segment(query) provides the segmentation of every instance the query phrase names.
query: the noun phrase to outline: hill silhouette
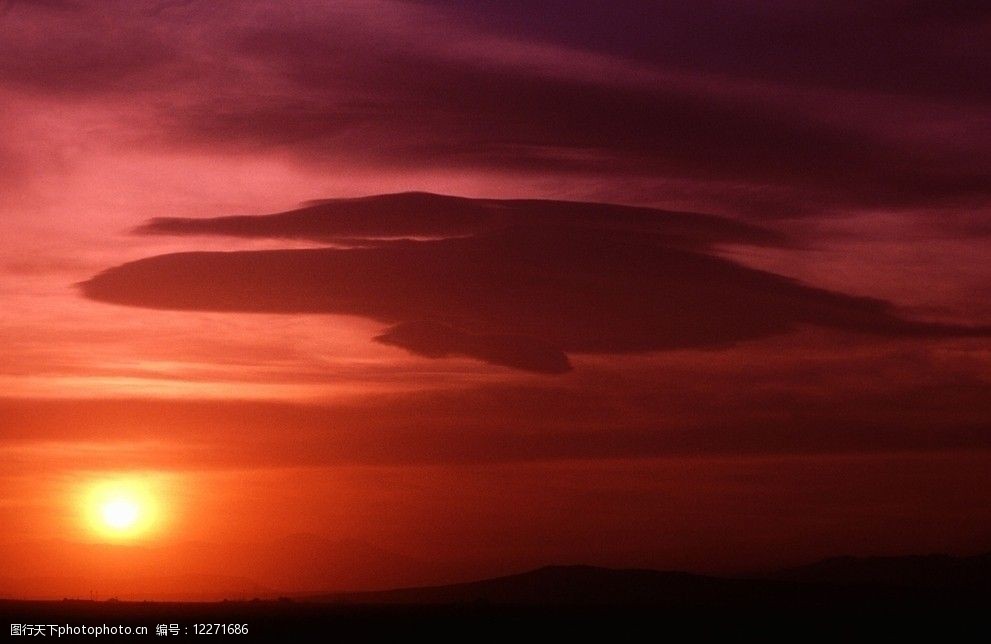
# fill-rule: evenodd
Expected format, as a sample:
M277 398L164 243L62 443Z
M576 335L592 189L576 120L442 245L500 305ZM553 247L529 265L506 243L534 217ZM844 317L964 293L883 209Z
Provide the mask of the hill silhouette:
M944 589L971 589L991 594L991 553L969 557L956 557L938 554L909 556L859 557L833 557L808 565L782 570L770 575L775 579L813 583L858 584L873 584L900 587Z
M311 594L297 597L304 601L364 604L483 604L533 606L646 606L693 609L731 609L778 606L806 609L831 605L854 610L862 605L896 607L915 604L966 605L991 597L991 554L972 557L926 556L863 558L848 557L829 559L807 566L784 570L758 577L727 578L681 572L640 569L613 569L588 566L550 566L512 575L456 584L368 592Z
M940 557L837 558L759 578L723 578L679 572L633 569L618 570L585 566L550 566L518 574L458 584L368 592L307 594L290 597L218 602L28 601L0 600L0 616L13 624L114 624L149 627L152 634L156 624L178 624L189 635L197 623L246 624L250 633L237 641L282 641L315 635L364 641L386 641L422 633L435 641L497 641L530 634L536 629L579 641L627 639L688 633L696 637L738 638L742 632L760 633L761 639L854 641L883 634L929 635L951 641L986 631L989 555L965 558Z
M574 566L549 566L518 574L464 583L436 586L403 588L383 591L354 593L332 593L303 597L312 601L340 601L358 603L428 603L433 604L487 602L497 604L540 605L573 605L577 604L634 605L656 604L662 601L682 601L690 598L704 599L749 583L687 573L641 569L612 569L578 565Z

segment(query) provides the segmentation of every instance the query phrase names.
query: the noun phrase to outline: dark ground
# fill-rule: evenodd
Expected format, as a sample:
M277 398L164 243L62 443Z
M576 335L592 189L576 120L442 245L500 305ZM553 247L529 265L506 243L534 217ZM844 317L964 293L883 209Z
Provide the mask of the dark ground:
M74 626L120 625L148 627L147 636L100 635L95 641L167 641L154 633L157 624L178 624L185 639L217 638L228 641L297 641L310 638L328 642L428 640L461 642L531 640L551 632L555 641L682 641L689 640L734 641L744 636L757 637L762 641L854 641L899 638L915 641L987 641L991 633L991 618L987 609L967 608L961 609L864 605L852 610L823 606L818 609L771 608L706 610L697 608L683 611L654 607L625 607L446 605L359 605L269 602L247 603L193 603L17 602L0 602L0 623L23 624L68 624ZM195 635L194 623L248 624L248 635ZM94 641L91 636L62 637L59 641ZM4 624L2 638L8 635L8 625ZM44 642L55 639L46 633Z
M8 637L10 624L147 627L147 636L99 635L95 641L166 641L156 634L156 625L177 625L182 639L221 638L228 641L300 641L314 639L330 642L414 640L472 642L489 641L510 642L515 639L565 641L735 641L744 636L763 641L894 641L991 642L991 579L983 569L989 558L839 559L761 579L725 579L681 573L644 570L614 570L577 566L544 568L517 575L448 586L363 593L344 593L242 602L187 603L92 601L0 601L0 637ZM196 624L247 625L247 633L196 634ZM59 641L94 641L91 636L62 636ZM45 629L45 642L56 638Z

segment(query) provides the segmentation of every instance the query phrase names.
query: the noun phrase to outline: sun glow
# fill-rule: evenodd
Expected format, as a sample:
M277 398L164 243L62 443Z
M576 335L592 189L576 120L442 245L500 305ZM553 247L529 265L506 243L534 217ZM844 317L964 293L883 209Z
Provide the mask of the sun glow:
M102 517L106 525L111 528L118 530L126 530L132 527L140 516L140 510L137 504L133 500L126 498L119 498L108 501L101 508Z
M159 505L153 490L148 483L139 479L118 479L95 484L88 490L84 504L87 524L90 531L103 538L118 540L126 540L149 534L157 527L160 521Z

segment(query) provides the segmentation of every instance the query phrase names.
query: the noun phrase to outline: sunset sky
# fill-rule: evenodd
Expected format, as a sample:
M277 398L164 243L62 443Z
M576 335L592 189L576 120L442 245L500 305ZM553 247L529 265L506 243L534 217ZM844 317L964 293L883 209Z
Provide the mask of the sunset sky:
M770 569L837 555L991 552L991 76L991 9L982 2L758 2L353 0L344 2L5 0L0 9L0 597L214 597L439 583L570 563L728 573Z

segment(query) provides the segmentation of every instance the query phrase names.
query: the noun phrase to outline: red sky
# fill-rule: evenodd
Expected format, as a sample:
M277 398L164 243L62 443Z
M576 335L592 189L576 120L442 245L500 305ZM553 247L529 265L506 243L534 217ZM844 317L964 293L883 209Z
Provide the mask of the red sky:
M725 572L769 568L838 554L973 553L991 550L991 224L990 13L979 3L831 3L485 2L97 2L0 2L0 516L0 596L190 596L393 586L468 579L556 562ZM147 489L160 514L153 530L122 544L86 524L86 491L109 480Z

